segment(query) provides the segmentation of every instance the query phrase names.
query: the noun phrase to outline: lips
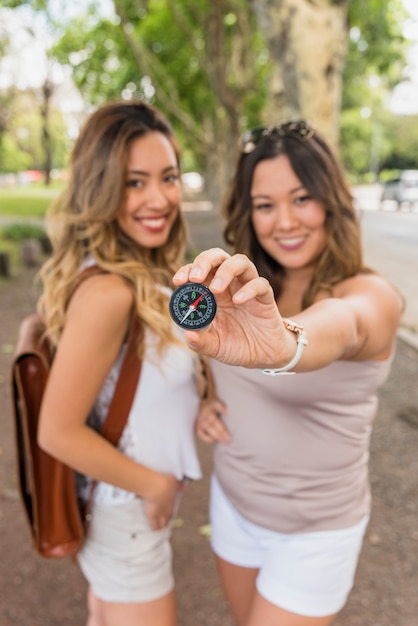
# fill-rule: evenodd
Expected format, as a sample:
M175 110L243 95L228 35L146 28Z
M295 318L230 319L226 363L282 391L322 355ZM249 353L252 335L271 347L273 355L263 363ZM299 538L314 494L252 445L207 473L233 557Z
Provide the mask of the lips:
M159 217L137 218L135 219L146 229L150 231L157 232L162 230L166 226L167 220L167 216L157 216Z
M294 250L300 247L305 242L306 238L301 236L301 237L284 238L278 239L277 240L278 245L283 249L288 250Z

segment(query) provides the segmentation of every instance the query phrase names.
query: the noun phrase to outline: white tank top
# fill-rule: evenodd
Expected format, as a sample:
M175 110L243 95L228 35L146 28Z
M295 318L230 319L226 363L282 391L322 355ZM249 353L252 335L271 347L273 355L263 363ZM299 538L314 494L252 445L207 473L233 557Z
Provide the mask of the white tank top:
M173 475L179 480L186 476L192 479L201 479L201 471L195 444L194 426L199 406L197 387L196 358L186 346L171 345L165 352L163 358L159 358L156 349L156 336L147 329L145 333L145 352L138 386L127 422L119 442L118 448L129 457L156 471ZM93 428L98 429L106 416L126 348L125 344L111 369L100 391L88 421ZM94 500L107 505L119 504L136 498L135 494L103 482L98 482L94 492ZM89 492L89 479L78 475L78 491L83 500ZM174 331L181 339L181 330L175 327Z

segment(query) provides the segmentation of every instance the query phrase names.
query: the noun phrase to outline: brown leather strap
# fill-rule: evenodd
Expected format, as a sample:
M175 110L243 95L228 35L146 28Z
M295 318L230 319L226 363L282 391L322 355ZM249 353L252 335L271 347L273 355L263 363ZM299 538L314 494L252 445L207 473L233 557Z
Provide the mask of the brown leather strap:
M116 447L118 443L128 418L138 383L142 362L138 356L138 343L142 330L136 314L136 308L134 303L131 311L126 350L107 415L99 433L107 440ZM86 531L91 517L90 512L97 481L92 479L88 496L83 508L84 526ZM75 289L87 278L92 275L106 272L97 266L90 266L80 273Z
M128 418L139 379L142 363L138 356L138 343L141 333L140 323L136 315L135 305L131 312L127 342L127 346L112 399L110 404L106 418L100 430L100 434L116 447ZM88 267L79 274L77 282L73 292L87 278L95 274L105 273L107 272L96 265Z
M132 309L126 350L120 371L119 376L109 408L106 419L101 429L101 434L114 445L116 446L119 440L128 417L138 383L142 362L139 358L137 353L138 339L140 335L140 326L135 309Z

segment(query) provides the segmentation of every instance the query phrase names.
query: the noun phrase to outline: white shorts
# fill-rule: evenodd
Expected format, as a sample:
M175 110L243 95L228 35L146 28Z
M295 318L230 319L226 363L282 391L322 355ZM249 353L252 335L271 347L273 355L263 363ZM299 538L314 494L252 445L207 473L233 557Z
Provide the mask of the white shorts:
M94 503L92 509L92 518L85 542L77 557L80 566L94 594L102 600L110 602L144 602L153 600L168 594L174 587L174 580L172 570L172 552L170 543L171 527L156 531L151 529L145 514L142 500L137 498L127 503L111 506Z
M221 488L217 479L212 476L210 514L212 530L211 542L214 553L225 561L243 567L260 569L256 582L257 592L271 603L293 613L309 617L322 617L336 613L342 609L352 588L363 537L369 520L368 515L356 525L346 529L314 532L302 534L284 534L272 531L254 524L243 518L231 504Z

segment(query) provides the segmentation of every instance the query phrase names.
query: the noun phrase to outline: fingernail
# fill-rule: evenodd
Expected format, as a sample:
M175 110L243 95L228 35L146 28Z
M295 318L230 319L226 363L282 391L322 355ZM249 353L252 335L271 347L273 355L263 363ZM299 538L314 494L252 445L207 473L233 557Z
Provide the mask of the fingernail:
M222 289L224 284L222 280L218 277L214 279L210 284L210 288L212 288L215 290L220 290Z
M185 272L181 271L180 271L176 273L173 278L181 280L185 280L187 278L187 274Z
M190 275L191 278L198 279L202 277L202 271L200 268L196 267L191 270Z
M240 292L234 295L234 301L238 302L243 301L245 301L246 297L245 293L244 292Z

